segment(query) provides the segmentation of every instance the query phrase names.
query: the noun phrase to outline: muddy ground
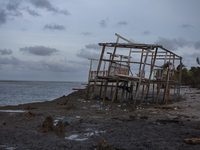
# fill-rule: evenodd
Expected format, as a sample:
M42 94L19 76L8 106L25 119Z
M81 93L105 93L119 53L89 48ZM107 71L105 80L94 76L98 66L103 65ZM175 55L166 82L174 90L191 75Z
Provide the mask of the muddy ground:
M144 107L131 112L131 106L127 106L119 107L118 104L114 104L112 110L109 109L109 105L107 105L102 108L99 100L93 100L91 109L88 109L89 103L84 100L85 96L85 90L75 92L67 96L64 96L52 101L37 103L33 103L15 106L10 106L0 107L0 149L35 150L41 149L44 150L63 150L67 149L80 150L95 150L99 141L103 139L112 147L118 150L149 149L148 150L162 149L164 150L171 149L191 150L200 149L200 144L186 144L183 139L192 138L200 138L200 132L199 127L200 122L199 115L194 113L190 114L188 109L190 104L191 109L196 106L194 111L200 110L199 104L200 101L198 93L193 95L189 94L186 98L165 107L165 105L158 108L152 106ZM44 133L39 132L46 117L52 116L55 130ZM59 120L65 122L65 133L64 137L59 137L56 133L56 125ZM25 112L2 112L2 110L22 110ZM199 103L191 106L193 104L191 100Z

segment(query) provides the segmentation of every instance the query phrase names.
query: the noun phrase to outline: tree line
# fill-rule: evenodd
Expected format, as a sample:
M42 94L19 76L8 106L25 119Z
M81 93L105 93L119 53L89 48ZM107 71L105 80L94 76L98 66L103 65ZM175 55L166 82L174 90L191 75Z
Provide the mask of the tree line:
M195 67L193 66L188 70L184 64L182 64L182 78L181 83L182 85L186 85L190 86L194 88L200 88L200 67L198 66ZM199 56L196 60L197 64L200 65ZM177 70L179 70L179 66L178 65Z

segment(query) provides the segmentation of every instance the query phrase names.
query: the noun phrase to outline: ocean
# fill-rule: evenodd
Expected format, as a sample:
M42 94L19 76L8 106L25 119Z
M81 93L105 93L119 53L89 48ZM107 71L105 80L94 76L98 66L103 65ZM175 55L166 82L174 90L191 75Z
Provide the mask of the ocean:
M87 86L80 83L60 82L35 81L3 81L5 82L0 82L0 106L13 105L25 104L26 103L39 102L50 101L60 97L64 95L66 96L74 91L72 88L84 88Z

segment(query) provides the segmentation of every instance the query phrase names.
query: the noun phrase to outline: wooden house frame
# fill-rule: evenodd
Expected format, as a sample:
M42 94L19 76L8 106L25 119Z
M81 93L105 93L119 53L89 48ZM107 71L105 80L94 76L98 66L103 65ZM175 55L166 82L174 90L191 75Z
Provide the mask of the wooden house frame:
M135 109L138 101L139 91L141 91L140 86L143 85L142 95L139 99L140 103L137 107L141 107L143 102L145 98L148 99L148 97L150 86L153 86L153 98L156 104L158 104L160 96L161 98L160 92L163 85L164 85L164 92L162 97L162 101L166 103L169 99L170 90L174 90L173 95L173 99L176 99L180 94L181 79L182 69L182 57L166 49L161 45L153 44L140 44L134 43L128 40L117 34L115 34L117 37L116 43L99 43L100 46L102 46L102 50L98 64L97 70L95 72L95 76L91 77L91 66L88 81L88 89L89 89L90 85L90 81L94 83L94 89L95 89L99 81L101 81L101 87L104 86L102 105L106 104L106 94L109 83L114 83L114 91L111 92L112 96L111 101L107 102L111 104L111 108L113 103L116 99L116 96L118 91L119 83L123 83L122 91L120 101L121 106L125 98L124 97L125 89L129 88L129 94L128 98L130 102L133 100L133 109ZM163 70L159 79L155 79L153 74L159 69ZM104 58L106 48L114 48L112 53L106 52L111 56L108 58ZM140 54L140 61L133 61L130 59L135 57L133 55ZM116 54L117 49L123 49L123 54L127 53L128 56ZM136 73L132 71L134 65L138 65L138 70ZM156 97L154 97L154 85L157 85L157 90ZM91 105L94 94L94 91L91 94L89 108ZM175 62L178 67L179 64L179 70L175 70ZM127 43L119 43L119 39L124 41ZM108 67L105 70L106 62ZM89 94L89 90L87 92L87 98ZM116 57L120 57L120 59L115 59ZM89 59L91 60L91 64L94 59ZM133 73L137 74L135 77ZM145 68L149 67L149 70ZM135 91L134 88L134 83L135 85ZM124 58L125 60L121 59Z

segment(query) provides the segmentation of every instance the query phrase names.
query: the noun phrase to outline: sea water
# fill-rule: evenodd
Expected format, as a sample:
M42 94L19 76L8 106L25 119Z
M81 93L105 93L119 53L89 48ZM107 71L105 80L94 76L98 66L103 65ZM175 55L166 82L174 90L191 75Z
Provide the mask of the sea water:
M11 82L0 82L0 106L13 105L25 104L26 103L39 102L50 101L60 97L64 95L66 96L74 91L73 90L72 88L85 88L85 86L80 83L59 82L55 82L31 81L30 82L26 81L13 81Z

